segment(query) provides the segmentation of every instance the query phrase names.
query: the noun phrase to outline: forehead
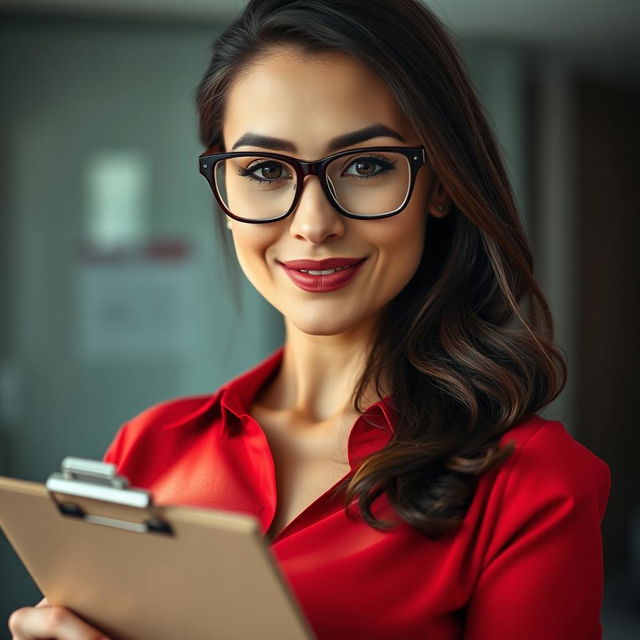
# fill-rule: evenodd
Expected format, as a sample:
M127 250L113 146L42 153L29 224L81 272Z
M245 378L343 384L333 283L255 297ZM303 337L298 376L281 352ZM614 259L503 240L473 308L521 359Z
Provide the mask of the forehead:
M336 52L309 54L289 48L269 52L260 56L235 81L228 92L223 121L223 137L227 151L239 137L248 131L292 141L300 153L323 153L328 140L339 135L375 124L384 124L398 131L409 142L418 140L415 133L388 86L377 74L360 61L344 53Z

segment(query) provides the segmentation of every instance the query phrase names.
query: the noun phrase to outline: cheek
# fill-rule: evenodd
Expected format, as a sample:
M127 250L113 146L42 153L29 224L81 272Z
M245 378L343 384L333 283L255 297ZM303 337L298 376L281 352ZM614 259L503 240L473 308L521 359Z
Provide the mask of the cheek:
M380 265L384 272L383 277L390 287L399 290L403 288L414 274L418 267L422 257L425 241L426 226L428 217L426 212L419 207L412 210L404 210L395 221L392 217L390 221L396 222L395 227L390 225L385 229L380 229L380 240L378 245L381 250L383 258Z
M233 231L233 241L237 258L241 268L248 279L260 292L268 277L268 270L265 262L268 258L268 249L275 241L273 230L266 225L262 229L257 225L247 225L255 228L245 229L240 223L236 223L237 227Z

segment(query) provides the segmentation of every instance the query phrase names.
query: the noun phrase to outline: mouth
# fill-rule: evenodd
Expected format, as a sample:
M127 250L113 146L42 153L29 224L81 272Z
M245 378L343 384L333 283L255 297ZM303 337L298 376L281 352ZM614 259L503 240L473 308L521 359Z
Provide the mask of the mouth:
M306 259L281 262L281 264L290 269L306 272L337 270L353 266L365 260L366 258L329 258L321 260L312 260Z
M310 292L327 292L341 288L351 281L367 258L334 258L321 261L315 261L305 260L284 262L280 263L290 280L300 288Z

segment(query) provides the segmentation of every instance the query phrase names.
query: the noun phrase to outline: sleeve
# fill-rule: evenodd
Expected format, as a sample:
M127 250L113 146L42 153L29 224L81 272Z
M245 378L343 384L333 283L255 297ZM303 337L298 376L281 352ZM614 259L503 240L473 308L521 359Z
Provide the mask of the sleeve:
M610 490L610 470L607 464L570 436L561 423L555 422L538 430L524 446L506 482L493 534L477 581L466 611L465 640L598 640L603 637L600 616L603 594L603 563L601 525Z

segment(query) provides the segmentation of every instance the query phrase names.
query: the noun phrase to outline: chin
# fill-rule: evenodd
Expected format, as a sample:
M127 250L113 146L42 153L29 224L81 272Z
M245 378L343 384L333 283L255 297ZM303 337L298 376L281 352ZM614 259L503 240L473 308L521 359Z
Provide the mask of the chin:
M370 307L365 309L362 305L351 306L344 302L341 306L330 305L326 307L301 309L299 308L287 309L283 314L287 323L301 332L313 336L332 336L352 334L354 336L361 334L368 334L371 329L371 323L380 310Z
M359 327L358 319L346 319L327 318L303 319L290 317L289 320L293 326L301 332L309 335L320 336L332 336L347 333Z

